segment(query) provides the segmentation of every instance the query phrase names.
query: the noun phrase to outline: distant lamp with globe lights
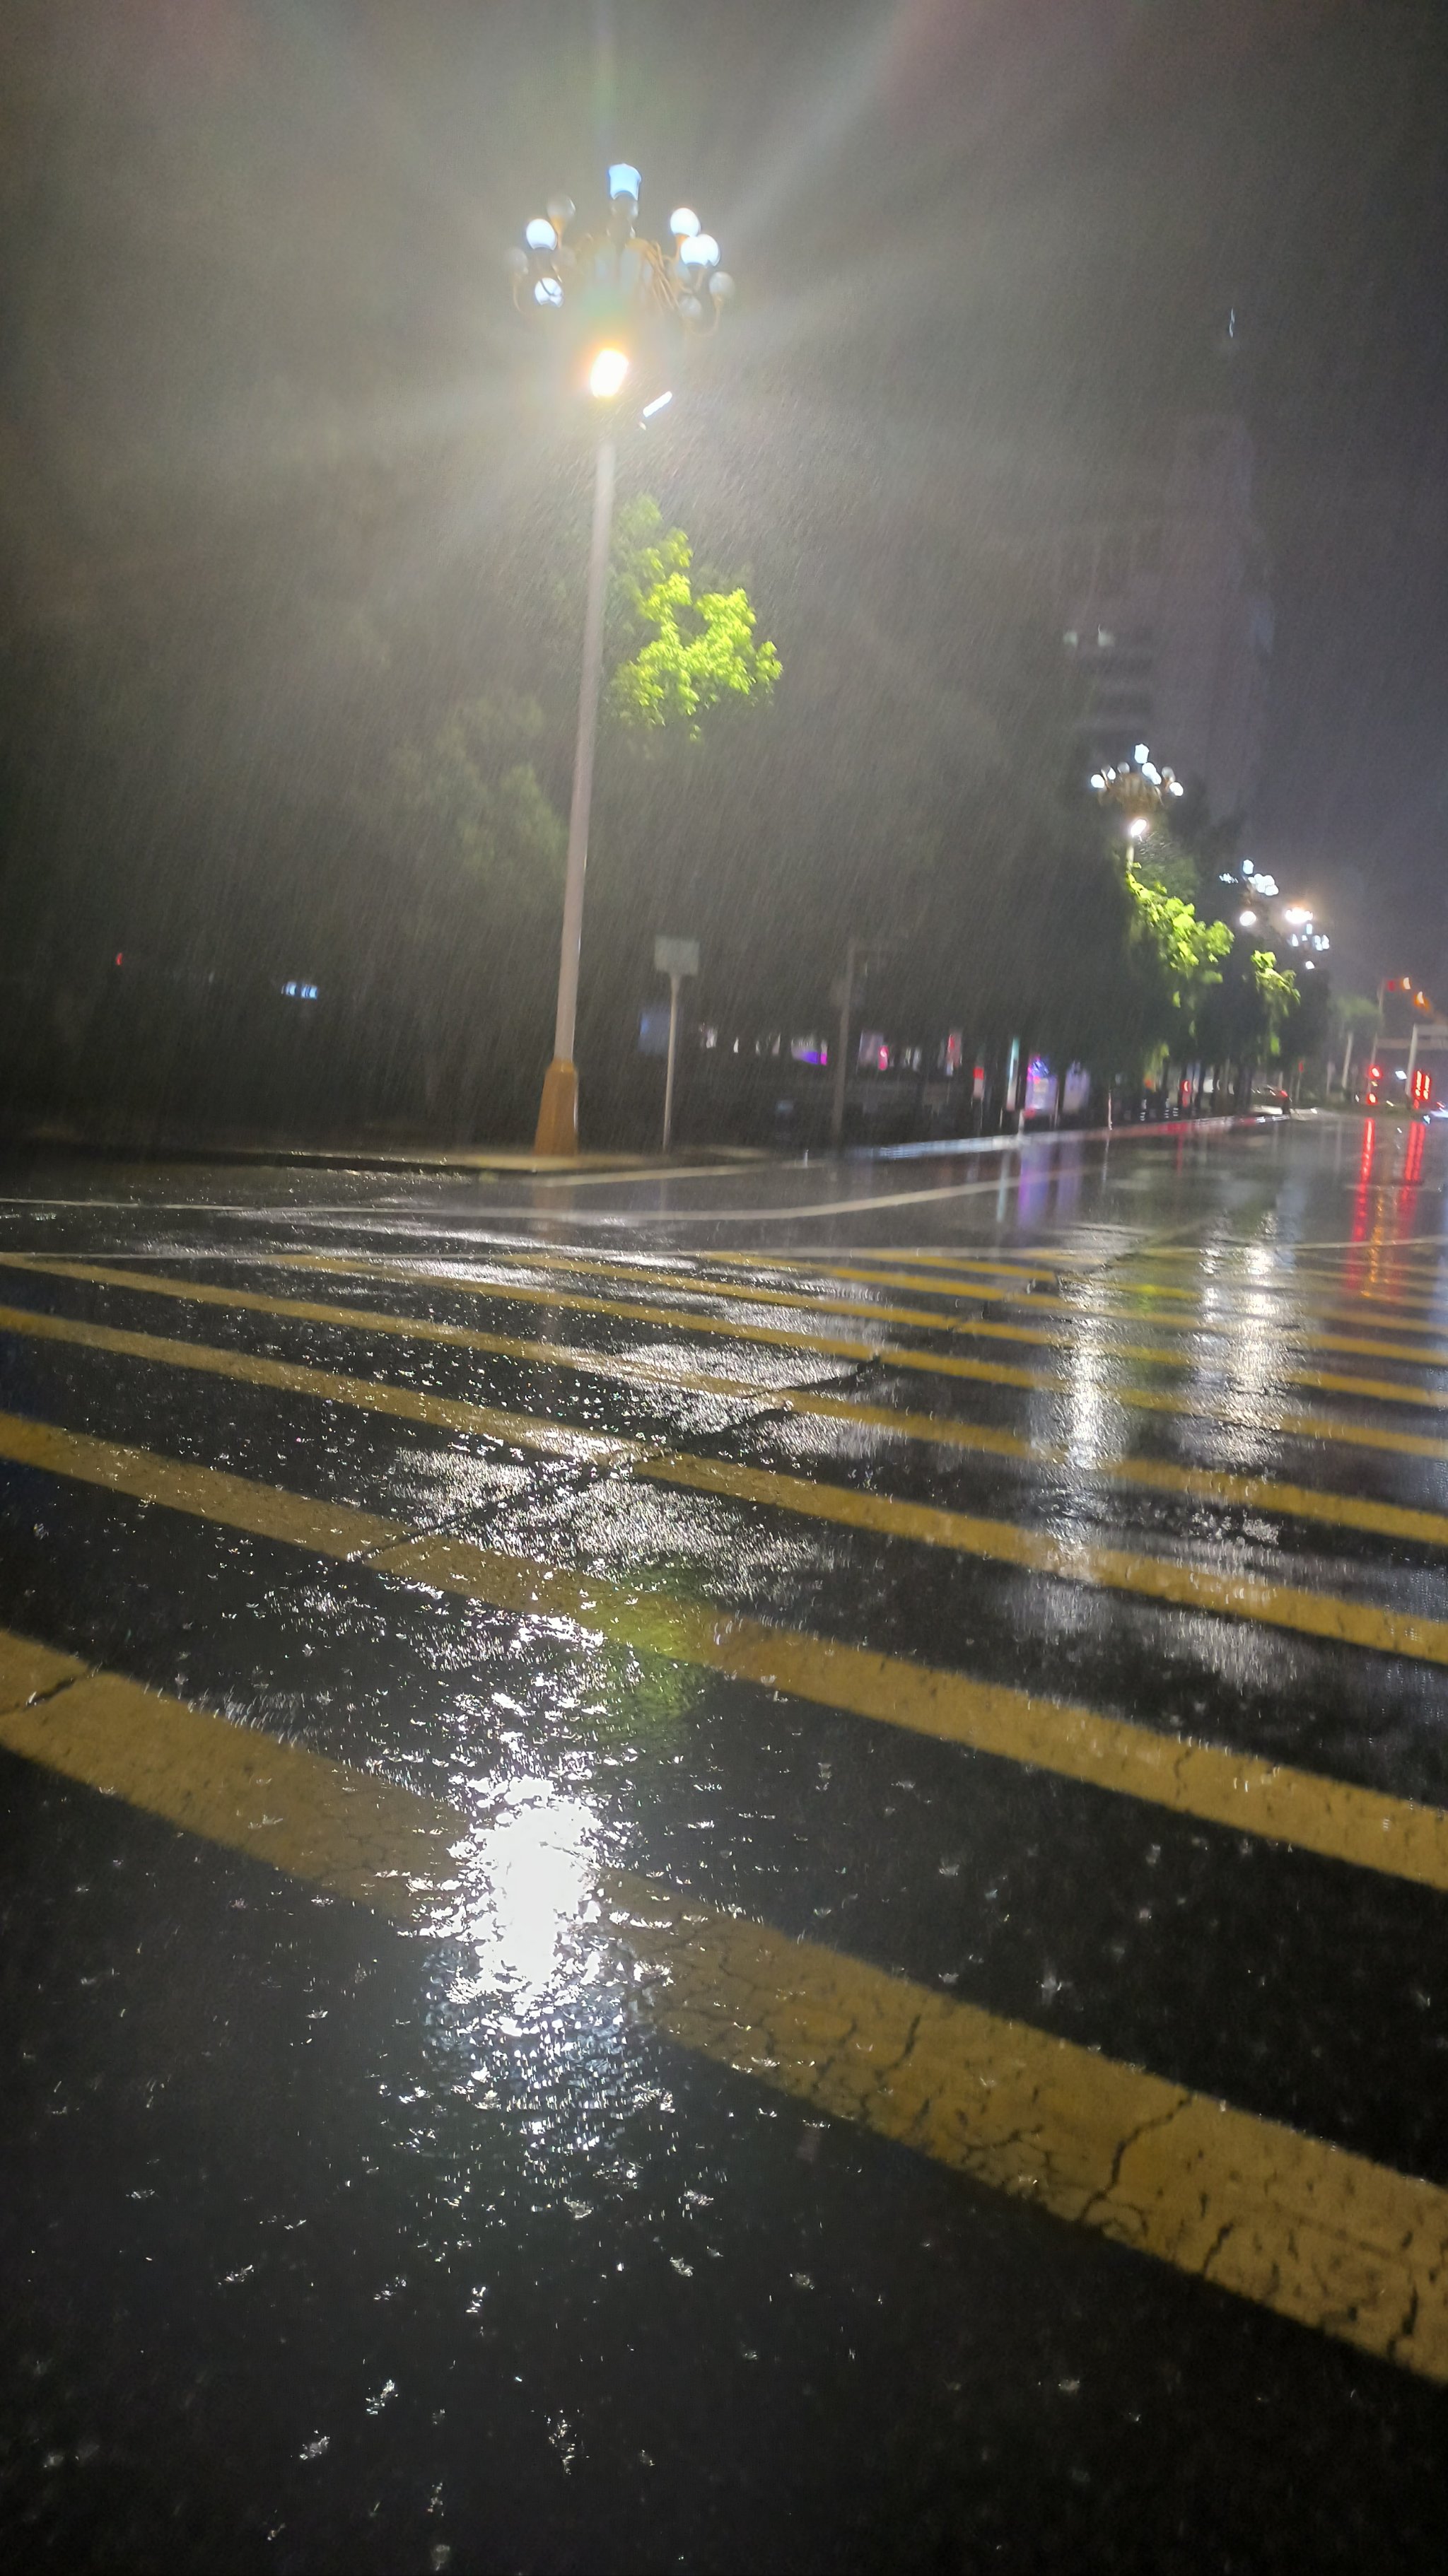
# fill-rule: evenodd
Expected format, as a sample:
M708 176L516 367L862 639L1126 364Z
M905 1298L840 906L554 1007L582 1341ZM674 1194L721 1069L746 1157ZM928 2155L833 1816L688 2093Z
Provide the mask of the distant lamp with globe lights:
M635 230L643 182L636 166L620 162L608 167L608 210L591 233L574 235L575 205L563 194L548 198L545 215L532 217L505 259L516 307L552 333L576 315L580 328L579 381L596 407L599 424L579 706L572 785L553 1057L545 1076L534 1150L569 1158L578 1152L578 1085L574 1053L582 921L617 452L616 419L625 396L636 398L638 363L663 328L694 338L715 332L735 286L720 264L720 245L691 208L680 205L671 216L669 247L642 237ZM651 420L672 398L665 390L641 407L640 419Z
M1164 809L1185 791L1170 768L1153 762L1148 745L1137 744L1132 761L1094 771L1088 784L1102 806L1113 810L1120 816L1119 835L1129 843L1139 843L1150 834Z

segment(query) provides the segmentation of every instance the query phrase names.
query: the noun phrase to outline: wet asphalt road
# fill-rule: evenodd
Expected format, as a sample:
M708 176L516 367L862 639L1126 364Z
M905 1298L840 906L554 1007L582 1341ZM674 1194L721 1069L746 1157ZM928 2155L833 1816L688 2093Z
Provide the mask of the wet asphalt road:
M0 1743L4 2013L0 2542L9 2568L406 2571L1438 2569L1448 2400L1448 1598L1448 1139L1335 1119L1224 1136L572 1183L50 1163L0 1173Z

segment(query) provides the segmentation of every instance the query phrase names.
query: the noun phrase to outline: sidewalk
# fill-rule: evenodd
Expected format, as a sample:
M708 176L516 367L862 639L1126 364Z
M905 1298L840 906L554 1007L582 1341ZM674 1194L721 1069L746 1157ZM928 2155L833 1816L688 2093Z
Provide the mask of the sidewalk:
M575 1157L540 1155L520 1147L446 1147L427 1142L346 1141L311 1145L291 1142L252 1142L231 1138L138 1137L89 1133L64 1125L41 1125L0 1138L0 1153L60 1153L116 1161L280 1166L526 1178L673 1172L683 1167L725 1170L779 1160L766 1150L718 1146L683 1149L668 1158L640 1153L582 1152Z
M1030 1144L1141 1142L1228 1133L1276 1123L1279 1113L1260 1110L1249 1113L1136 1123L1090 1129L1037 1127L997 1135L930 1140L900 1145L853 1145L837 1155L827 1148L792 1153L718 1145L682 1148L669 1157L638 1153L581 1152L576 1158L540 1155L520 1147L445 1147L426 1142L347 1141L312 1145L219 1139L146 1138L87 1134L62 1125L40 1126L0 1140L0 1153L61 1153L114 1161L261 1166L552 1180L703 1173L769 1165L804 1166L831 1161L882 1163L1013 1153Z

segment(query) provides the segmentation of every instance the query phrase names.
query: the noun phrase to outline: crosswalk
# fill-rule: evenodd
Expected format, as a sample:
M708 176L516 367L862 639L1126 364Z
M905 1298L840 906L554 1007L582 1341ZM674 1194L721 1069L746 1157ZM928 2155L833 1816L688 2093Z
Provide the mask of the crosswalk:
M1360 1286L1347 1247L1264 1263L1258 1252L1149 1250L1107 1266L1058 1252L640 1253L479 1238L467 1253L325 1251L2 1252L0 1478L28 1498L38 1489L327 1565L360 1595L457 1601L523 1640L605 1641L637 1679L684 1670L728 1694L751 1692L1027 1774L1229 1839L1438 1897L1448 1892L1448 1780L1435 1719L1448 1643L1442 1572L1448 1320L1431 1257ZM599 1864L583 1912L641 2013L684 2049L1425 2378L1448 2381L1448 2191L1439 2177L1408 2172L1121 2054L1005 2013L641 1868ZM347 1762L126 1674L123 1636L103 1660L75 1650L73 1634L0 1631L0 1743L23 1758L441 1940L461 1938L477 1828L467 1801L403 1781L386 1735ZM495 1487L415 1474L455 1455L509 1472ZM1049 1367L994 1357L1006 1345L1051 1353Z

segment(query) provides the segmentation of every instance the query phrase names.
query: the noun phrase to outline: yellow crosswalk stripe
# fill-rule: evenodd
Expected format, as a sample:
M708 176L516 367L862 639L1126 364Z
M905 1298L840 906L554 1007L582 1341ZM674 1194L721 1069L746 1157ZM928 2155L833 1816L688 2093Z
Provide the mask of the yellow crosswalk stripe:
M241 1353L0 1307L0 1329L260 1385L543 1452L621 1466L646 1479L955 1551L1044 1574L1230 1617L1242 1617L1416 1659L1448 1660L1448 1625L1341 1599L1334 1595L1213 1570L1141 1552L1063 1543L1047 1532L829 1483L706 1458L626 1437L594 1434L544 1419ZM1448 1521L1441 1516L1314 1494L1304 1489L1196 1473L1195 1490L1217 1501L1271 1503L1304 1516L1351 1518L1361 1525L1440 1545L1448 1538Z
M209 1714L0 1629L0 1743L13 1752L193 1833L409 1921L435 1907L439 1880L465 1824L453 1810L373 1774L341 1765L247 1727Z
M193 1341L129 1331L31 1309L0 1306L0 1331L180 1368L594 1464L622 1466L680 1484L734 1472L696 1461L670 1443L609 1434L374 1379L365 1379ZM1054 1467L1078 1480L1116 1483L1237 1509L1264 1511L1448 1549L1448 1516L1268 1479L1126 1457L1074 1463L1068 1450L991 1428L790 1391L787 1400L794 1411L882 1430L896 1437L961 1448L1035 1470ZM951 1514L925 1513L883 1495L863 1497L873 1516L866 1525L947 1545ZM816 1480L773 1477L767 1494L740 1496L828 1517L855 1517L827 1499L839 1491ZM664 1384L758 1399L758 1389L744 1380L666 1376ZM586 1371L588 1357L537 1344L533 1356Z
M329 1255L278 1255L277 1266L316 1269L331 1274L377 1278L505 1303L539 1304L553 1311L580 1313L864 1361L941 1376L984 1377L990 1364L886 1340L873 1343L645 1305L619 1298L586 1297L572 1291L518 1284L480 1284L420 1267ZM1312 1370L1281 1368L1273 1371L1282 1384L1435 1410L1448 1409L1448 1388L1428 1388L1417 1382L1363 1378ZM1200 1355L1165 1352L1149 1346L1116 1345L1100 1355L1114 1363L1135 1362L1184 1368L1200 1367ZM957 1329L980 1336L1074 1350L1079 1336L982 1324ZM1018 1373L997 1382L1023 1384L1031 1381ZM872 1310L879 1320L889 1320L883 1310Z
M633 1958L656 1971L647 2004L654 2020L684 2045L815 2108L913 2148L963 2175L1437 2381L1448 2379L1448 2192L1076 2045L748 1920L655 1892L647 1905L616 1907Z
M0 1305L0 1331L170 1366L361 1409L434 1428L445 1429L565 1458L605 1465L629 1460L641 1452L641 1444L625 1436L615 1437L568 1424L371 1379L360 1379L311 1366L174 1338L127 1331L33 1310Z
M1071 1452L940 1414L927 1415L688 1367L643 1353L596 1351L487 1332L429 1317L392 1314L366 1306L274 1297L241 1288L123 1268L0 1252L0 1267L186 1303L434 1344L626 1382L632 1381L749 1400L942 1445L1071 1466L1073 1473L1109 1474L1160 1485L1160 1489L1226 1500L1262 1499L1176 1481L1202 1472L1127 1460L1079 1467ZM1246 1429L1254 1433L1448 1463L1448 1441L1325 1413L1259 1414L1164 1391L1113 1384L1100 1387L1101 1399L1124 1408ZM1054 1395L1079 1394L1070 1378L1001 1364L945 1358L940 1369L968 1381ZM1418 1533L1375 1518L1347 1524L1408 1536ZM1305 1516L1333 1518L1314 1501ZM431 1274L419 1274L427 1287L447 1286ZM688 1330L688 1318L672 1316L671 1323Z
M913 2150L968 2178L1434 2381L1448 2381L1448 2191L1137 2068L682 1894L632 1872L610 1869L582 1903L596 1940L624 1957L633 2009L677 2044L821 2112ZM469 1901L486 1896L486 1840L460 1811L361 1769L325 1759L0 1630L0 1741L12 1752L206 1839L443 1938L465 1926Z
M848 1488L824 1485L762 1469L675 1454L640 1462L638 1473L648 1478L888 1535L908 1538L1051 1577L1132 1594L1176 1607L1241 1619L1419 1660L1448 1664L1448 1621L1424 1618L1322 1592L1160 1556L1061 1540L1048 1531Z
M545 1272L556 1269L607 1277L616 1284L636 1282L648 1289L667 1288L700 1298L725 1299L824 1314L842 1320L893 1323L970 1338L991 1338L1070 1350L1079 1333L954 1317L933 1310L846 1303L843 1299L701 1276L634 1255L624 1262L605 1253L593 1256L491 1250L480 1258L490 1267L508 1264ZM1148 1322L1152 1331L1241 1340L1245 1318L1175 1314L1142 1318L1127 1307L1033 1293L1027 1301L1029 1312L1062 1316L1077 1327ZM1329 1333L1275 1317L1264 1328L1282 1333L1297 1346L1448 1369L1448 1344L1425 1344ZM1122 1345L1113 1355L1180 1367L1196 1366L1195 1355L1156 1348L1141 1350ZM1013 1303L1022 1302L1001 1286L954 1282L937 1293ZM921 1285L897 1274L831 1269L827 1275L845 1282ZM324 1255L287 1256L300 1267L333 1267ZM484 1283L471 1279L454 1283L480 1292Z
M926 1272L842 1264L825 1256L786 1256L762 1252L752 1258L758 1270L780 1277L793 1269L813 1280L834 1278L849 1283L909 1288L921 1293L1023 1305L1029 1310L1149 1324L1152 1330L1228 1334L1241 1332L1241 1317L1205 1317L1196 1311L1205 1292L1289 1300L1293 1313L1373 1325L1375 1332L1401 1328L1359 1312L1361 1305L1384 1305L1392 1315L1440 1317L1439 1329L1448 1331L1441 1300L1419 1301L1379 1297L1373 1290L1345 1291L1327 1299L1292 1289L1288 1283L1213 1277L1190 1287L1136 1279L1109 1269L1075 1275L1034 1269L1025 1275L1023 1288L939 1266ZM1176 1300L1174 1311L1141 1315L1134 1305L1083 1305L1079 1292L1088 1290L1141 1300ZM691 1252L690 1260L747 1264L750 1255ZM1033 1284L1042 1278L1077 1289L1076 1297L1056 1295ZM1300 1332L1293 1338L1316 1341L1315 1332ZM527 1261L528 1254L510 1252L506 1258ZM732 1294L745 1295L744 1286L735 1284ZM990 1264L985 1267L996 1273L1006 1265ZM1272 1316L1271 1324L1291 1320ZM606 1252L596 1266L607 1264Z
M539 1304L572 1312L594 1313L653 1323L668 1322L687 1329L855 1355L878 1356L878 1346L848 1344L681 1310L640 1307L620 1300L532 1286L516 1280L484 1282L388 1261L318 1254L294 1253L274 1256L276 1267L398 1280L406 1284L424 1284L495 1302ZM782 1304L796 1311L815 1311L831 1318L880 1326L895 1324L957 1336L1063 1349L1072 1347L1075 1336L1055 1330L945 1317L930 1310L869 1305L847 1306L834 1299L813 1300L768 1291L758 1302ZM1194 1356L1150 1346L1119 1345L1112 1350L1113 1358L1171 1367L1196 1366ZM643 1277L643 1288L679 1287L699 1299L718 1294L710 1284L674 1274L666 1283Z
M0 1415L0 1457L360 1567L509 1613L563 1621L634 1652L690 1664L824 1707L1060 1774L1096 1788L1448 1891L1448 1813L1358 1786L945 1670L771 1625L743 1614L490 1550L446 1532L417 1533L372 1513L11 1415Z

